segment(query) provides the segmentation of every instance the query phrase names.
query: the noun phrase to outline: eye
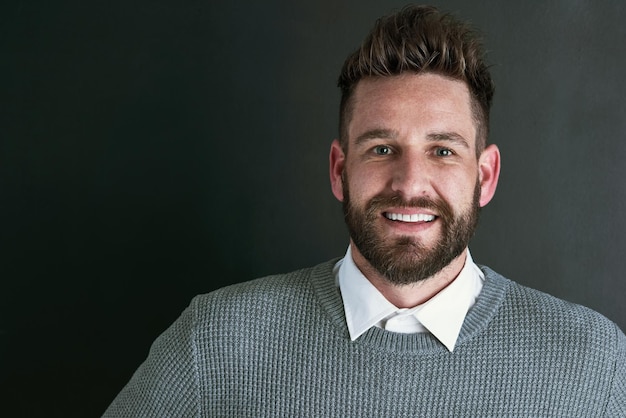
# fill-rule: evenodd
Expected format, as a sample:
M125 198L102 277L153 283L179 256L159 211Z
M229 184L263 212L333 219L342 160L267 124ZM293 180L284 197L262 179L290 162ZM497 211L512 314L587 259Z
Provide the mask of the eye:
M447 148L437 148L435 151L435 155L439 157L446 157L451 156L454 154L453 151Z
M373 150L376 155L380 155L382 156L389 155L392 153L392 149L388 146L382 145L381 145L374 147L374 149Z

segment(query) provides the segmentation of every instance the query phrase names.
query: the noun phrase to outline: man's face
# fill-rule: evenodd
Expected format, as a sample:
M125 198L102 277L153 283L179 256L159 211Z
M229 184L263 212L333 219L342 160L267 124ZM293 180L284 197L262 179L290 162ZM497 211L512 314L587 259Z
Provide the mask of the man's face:
M479 208L487 203L493 195L499 167L499 156L494 146L488 147L478 159L476 155L476 127L472 116L469 91L463 82L428 73L360 80L353 94L352 118L348 123L347 154L335 140L331 149L331 180L334 194L343 203L356 261L360 256L391 283L408 284L431 277L449 264L465 250L477 224Z

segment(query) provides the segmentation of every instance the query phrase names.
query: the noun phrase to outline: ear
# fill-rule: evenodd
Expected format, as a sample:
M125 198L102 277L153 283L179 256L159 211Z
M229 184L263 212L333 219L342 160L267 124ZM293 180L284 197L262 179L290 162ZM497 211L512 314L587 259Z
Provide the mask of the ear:
M479 158L479 180L481 189L480 202L480 207L486 206L491 200L495 194L500 172L500 153L498 147L492 143L483 151Z
M343 202L344 197L343 190L343 175L345 163L345 155L341 146L336 138L332 143L330 148L329 163L331 188L334 195L339 201Z

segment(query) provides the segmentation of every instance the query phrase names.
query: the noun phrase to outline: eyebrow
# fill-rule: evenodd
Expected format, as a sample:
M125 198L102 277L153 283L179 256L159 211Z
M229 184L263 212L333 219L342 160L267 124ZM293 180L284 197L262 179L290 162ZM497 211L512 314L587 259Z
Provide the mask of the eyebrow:
M398 136L398 132L390 129L381 129L374 129L367 131L360 135L355 140L355 145L360 145L374 139L396 139ZM442 141L447 141L458 144L466 148L470 148L468 141L462 136L454 132L435 132L427 135L426 139L431 142Z
M438 132L432 133L427 135L427 139L430 141L449 141L460 145L466 148L470 148L468 141L462 136L454 132Z
M396 131L388 129L384 129L374 129L367 131L360 135L355 139L355 145L360 145L370 140L375 139L393 139L397 138L398 134Z

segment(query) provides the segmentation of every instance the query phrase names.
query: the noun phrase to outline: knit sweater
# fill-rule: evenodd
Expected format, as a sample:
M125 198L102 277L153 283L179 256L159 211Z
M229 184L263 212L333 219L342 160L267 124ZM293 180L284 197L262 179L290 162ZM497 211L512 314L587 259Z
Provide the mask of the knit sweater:
M340 292L334 281L331 261L312 268L235 285L196 297L178 320L155 341L147 358L105 413L104 417L259 417L263 416L306 417L626 417L626 337L615 324L593 311L517 284L484 267L485 285L474 306L469 310L454 351L450 352L430 334L398 334L374 327L352 343L348 334Z

